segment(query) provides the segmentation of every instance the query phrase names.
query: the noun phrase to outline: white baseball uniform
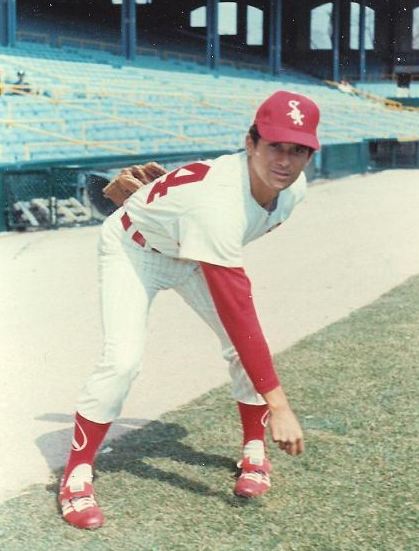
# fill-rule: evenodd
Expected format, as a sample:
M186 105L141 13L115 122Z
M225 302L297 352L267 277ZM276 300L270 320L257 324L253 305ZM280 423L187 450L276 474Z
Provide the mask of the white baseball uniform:
M104 346L102 360L85 385L76 408L83 417L99 423L106 423L115 419L119 414L132 382L139 372L143 353L148 313L152 301L159 290L173 288L208 324L220 338L224 358L229 362L233 395L237 401L253 404L264 403L230 338L214 303L214 296L203 274L203 264L235 269L243 267L242 249L245 244L261 236L286 220L294 208L305 196L306 180L303 173L291 186L280 193L274 210L269 212L258 204L251 193L246 153L242 152L207 161L196 161L169 173L137 191L103 223L99 248L99 266L104 334Z

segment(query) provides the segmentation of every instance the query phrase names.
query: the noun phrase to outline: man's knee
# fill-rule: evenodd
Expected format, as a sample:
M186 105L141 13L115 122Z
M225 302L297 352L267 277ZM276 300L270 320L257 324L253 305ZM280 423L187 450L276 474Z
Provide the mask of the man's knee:
M101 423L113 421L119 415L126 397L133 381L140 371L140 364L137 359L131 358L128 356L122 356L114 361L102 361L88 379L79 397L77 408L81 415Z
M137 353L124 348L122 349L115 349L111 352L105 353L98 367L98 371L111 379L116 383L118 381L122 382L126 381L128 382L133 380L139 373L141 365L141 356Z
M138 360L132 360L128 359L126 360L122 359L113 365L113 377L116 381L124 382L128 384L136 378L139 373L140 369L140 364Z

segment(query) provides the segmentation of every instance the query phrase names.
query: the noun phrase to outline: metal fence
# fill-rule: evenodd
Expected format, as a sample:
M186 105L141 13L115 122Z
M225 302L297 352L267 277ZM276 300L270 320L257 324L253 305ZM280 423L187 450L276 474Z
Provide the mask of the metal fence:
M60 225L72 225L76 223L86 223L92 218L83 196L84 189L82 175L74 169L29 169L21 171L9 171L3 174L2 183L4 188L6 225L10 229L33 227L34 228L45 228L56 227Z

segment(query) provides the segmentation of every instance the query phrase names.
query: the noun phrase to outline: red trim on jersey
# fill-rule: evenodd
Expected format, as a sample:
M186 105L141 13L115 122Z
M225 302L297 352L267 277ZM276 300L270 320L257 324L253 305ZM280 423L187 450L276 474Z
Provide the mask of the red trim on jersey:
M250 281L243 268L231 268L200 262L205 277L212 297L221 320L229 336L239 355L241 361L257 392L263 394L277 387L280 383L274 368L270 352L259 323L252 298Z

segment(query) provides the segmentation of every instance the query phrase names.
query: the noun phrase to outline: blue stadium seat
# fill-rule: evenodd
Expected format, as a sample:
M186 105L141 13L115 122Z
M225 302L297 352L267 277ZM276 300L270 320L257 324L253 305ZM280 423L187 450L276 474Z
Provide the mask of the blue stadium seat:
M293 90L310 96L319 103L323 115L320 128L323 143L345 143L369 138L394 136L403 139L417 133L419 112L389 110L381 103L364 98L343 94L310 77L291 72L284 72L280 79L261 74L255 79L255 71L222 70L216 77L207 73L198 74L196 65L182 62L176 63L143 56L134 64L123 66L123 60L111 54L20 43L15 49L0 47L0 62L11 75L18 68L25 69L36 94L23 97L6 95L0 97L0 121L3 143L2 155L24 160L28 155L32 158L61 158L66 155L75 156L108 155L112 148L134 150L147 154L169 151L202 151L227 147L234 149L242 146L243 134L251 123L253 112L259 102L278 88ZM375 91L384 96L394 89L394 82L362 84L362 89ZM68 137L80 140L80 144L65 144ZM419 95L419 83L411 87ZM13 120L13 125L6 125L6 120Z

